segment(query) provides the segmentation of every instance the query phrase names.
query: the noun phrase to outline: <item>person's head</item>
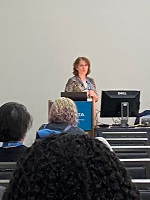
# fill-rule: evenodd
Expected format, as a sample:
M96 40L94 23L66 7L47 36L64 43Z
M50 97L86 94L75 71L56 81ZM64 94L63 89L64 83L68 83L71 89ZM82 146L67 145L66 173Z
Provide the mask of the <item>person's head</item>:
M17 141L23 140L28 129L31 127L32 123L32 118L30 114L27 110L25 106L19 103L15 102L9 102L7 103L6 103L0 107L0 142Z
M69 125L76 125L77 123L77 119L78 115L76 106L74 102L70 99L65 97L61 97L57 99L56 99L53 104L51 108L49 118L49 122L56 122L60 123L65 122Z
M65 134L53 134L39 141L27 150L26 155L18 162L16 170L8 187L4 195L3 200L14 200L19 199L24 200L28 199L45 200L49 199L62 200L62 199L69 200L111 200L139 200L139 194L137 190L134 186L123 165L118 159L113 152L112 152L100 141L85 135L71 134L73 135Z
M85 75L91 74L90 73L90 61L85 57L79 57L74 61L73 66L73 74L75 75L79 75L81 73L85 73Z

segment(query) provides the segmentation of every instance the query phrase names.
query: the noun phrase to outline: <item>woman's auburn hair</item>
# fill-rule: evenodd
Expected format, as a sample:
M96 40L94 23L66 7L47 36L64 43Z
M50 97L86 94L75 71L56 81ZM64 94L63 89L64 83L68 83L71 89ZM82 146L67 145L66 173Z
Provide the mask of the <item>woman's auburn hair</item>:
M85 61L88 66L88 70L86 75L90 74L91 70L90 69L90 65L91 67L89 59L85 57L79 57L74 61L73 66L73 73L76 77L78 74L77 66L78 66L80 61L82 60Z

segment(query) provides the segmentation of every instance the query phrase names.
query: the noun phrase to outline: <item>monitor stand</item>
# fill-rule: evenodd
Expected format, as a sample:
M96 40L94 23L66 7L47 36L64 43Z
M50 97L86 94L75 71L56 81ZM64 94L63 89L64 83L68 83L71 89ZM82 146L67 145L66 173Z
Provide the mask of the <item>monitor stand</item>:
M129 110L129 102L122 102L121 105L121 123L116 125L115 124L111 127L114 127L127 128L128 126Z
M121 105L121 125L119 126L124 127L128 127L128 123L129 113L129 102L122 102Z
M128 119L121 119L121 122L120 127L128 127Z

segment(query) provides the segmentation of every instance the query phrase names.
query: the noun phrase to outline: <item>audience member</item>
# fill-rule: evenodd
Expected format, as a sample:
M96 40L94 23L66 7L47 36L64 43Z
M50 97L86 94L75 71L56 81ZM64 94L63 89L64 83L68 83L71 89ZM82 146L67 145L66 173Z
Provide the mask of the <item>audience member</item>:
M52 106L50 111L49 122L48 124L44 124L41 126L39 131L37 131L36 139L40 138L45 137L52 133L58 133L58 134L62 132L71 133L85 134L85 132L77 126L78 120L78 116L77 109L75 103L70 99L65 97L61 97L57 99L56 99Z
M26 156L17 163L17 167L13 177L3 197L3 200L14 200L18 199L25 200L46 200L50 199L57 200L123 200L139 200L139 192L135 187L127 173L127 172L123 165L115 155L115 154L108 149L101 141L84 135L74 134L67 134L52 134L48 137L35 142L26 152Z
M8 102L0 107L0 142L3 142L2 147L0 147L0 162L13 162L17 161L18 157L25 151L27 147L23 144L26 134L27 130L31 127L32 123L32 118L24 105L14 102Z

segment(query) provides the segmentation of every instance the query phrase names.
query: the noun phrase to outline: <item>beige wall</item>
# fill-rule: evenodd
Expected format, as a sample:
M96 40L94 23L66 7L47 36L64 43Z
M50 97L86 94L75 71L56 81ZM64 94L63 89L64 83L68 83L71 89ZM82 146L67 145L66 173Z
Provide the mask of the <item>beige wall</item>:
M136 89L141 91L141 110L150 108L149 105L150 99L149 90L150 58L149 54L150 50L150 0L66 0L0 0L0 77L1 93L0 104L10 101L17 101L23 103L33 115L34 121L33 127L28 133L26 140L27 145L32 144L35 136L35 132L41 124L47 122L47 100L56 98L60 96L60 92L63 91L66 81L72 74L72 64L76 57L81 56L86 56L91 60L92 70L91 76L95 79L99 96L102 90L113 89ZM97 105L98 110L100 106L100 100ZM104 118L99 120L104 123Z

